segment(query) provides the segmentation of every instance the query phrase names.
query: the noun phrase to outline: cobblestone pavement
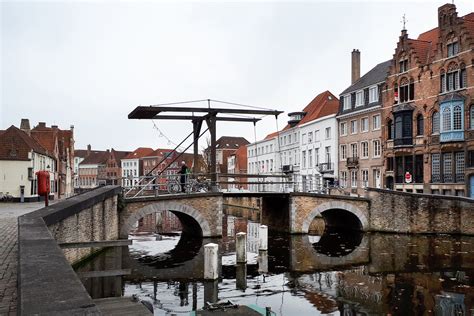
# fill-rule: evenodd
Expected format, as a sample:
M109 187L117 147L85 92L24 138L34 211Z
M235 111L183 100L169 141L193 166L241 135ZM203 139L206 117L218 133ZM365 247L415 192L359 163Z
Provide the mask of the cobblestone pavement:
M0 203L0 315L16 315L17 281L17 217L40 208L44 206L44 202L40 203Z

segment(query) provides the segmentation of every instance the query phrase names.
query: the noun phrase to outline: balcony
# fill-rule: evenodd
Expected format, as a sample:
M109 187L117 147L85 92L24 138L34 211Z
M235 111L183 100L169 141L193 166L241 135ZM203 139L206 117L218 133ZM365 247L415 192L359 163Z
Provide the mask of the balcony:
M320 173L329 173L334 172L334 163L329 162L327 163L321 163L318 165L318 169Z
M413 138L411 137L407 137L403 138L398 138L394 139L394 146L412 146L413 144Z
M448 142L463 141L464 139L464 131L451 131L449 132L441 132L440 137L440 141L443 142Z
M359 163L359 161L358 157L348 157L346 161L346 164L347 168L357 168Z

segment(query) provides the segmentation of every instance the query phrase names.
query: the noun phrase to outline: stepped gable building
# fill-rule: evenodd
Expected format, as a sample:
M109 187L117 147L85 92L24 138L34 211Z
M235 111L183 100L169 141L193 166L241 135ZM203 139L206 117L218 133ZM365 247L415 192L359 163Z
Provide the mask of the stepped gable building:
M438 26L413 39L408 36L407 30L403 29L393 56L383 95L383 131L385 167L385 182L387 186L399 191L452 195L466 195L474 197L474 74L473 66L474 56L474 13L459 17L454 4L446 4L438 8Z
M121 174L122 176L121 167L121 160L125 158L131 152L127 151L118 151L112 148L110 151L106 149L107 157L105 164L99 166L98 175L99 183L107 185L121 185Z
M366 186L382 188L383 161L382 150L381 128L382 104L381 92L384 86L391 60L379 63L359 79L360 69L360 54L359 50L352 50L352 84L340 94L340 105L337 117L339 126L339 184L346 194L362 194Z

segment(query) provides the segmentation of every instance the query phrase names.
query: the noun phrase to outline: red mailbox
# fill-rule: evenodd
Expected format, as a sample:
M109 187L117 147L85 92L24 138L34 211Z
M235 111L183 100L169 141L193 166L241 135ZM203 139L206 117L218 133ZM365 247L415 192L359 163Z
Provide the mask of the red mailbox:
M50 175L48 171L37 171L36 174L38 182L38 194L41 196L47 196L50 192Z

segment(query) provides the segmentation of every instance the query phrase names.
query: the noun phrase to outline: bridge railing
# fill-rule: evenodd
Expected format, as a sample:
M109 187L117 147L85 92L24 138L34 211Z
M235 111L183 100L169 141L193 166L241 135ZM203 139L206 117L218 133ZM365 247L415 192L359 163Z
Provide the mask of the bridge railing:
M170 194L188 194L213 191L218 192L306 192L325 194L343 194L343 189L335 179L324 178L320 175L308 175L277 173L253 174L236 174L232 173L222 174L217 174L216 186L212 189L211 184L211 174L205 173L197 174L167 174L147 176L128 177L122 178L123 195L126 198L149 197Z

